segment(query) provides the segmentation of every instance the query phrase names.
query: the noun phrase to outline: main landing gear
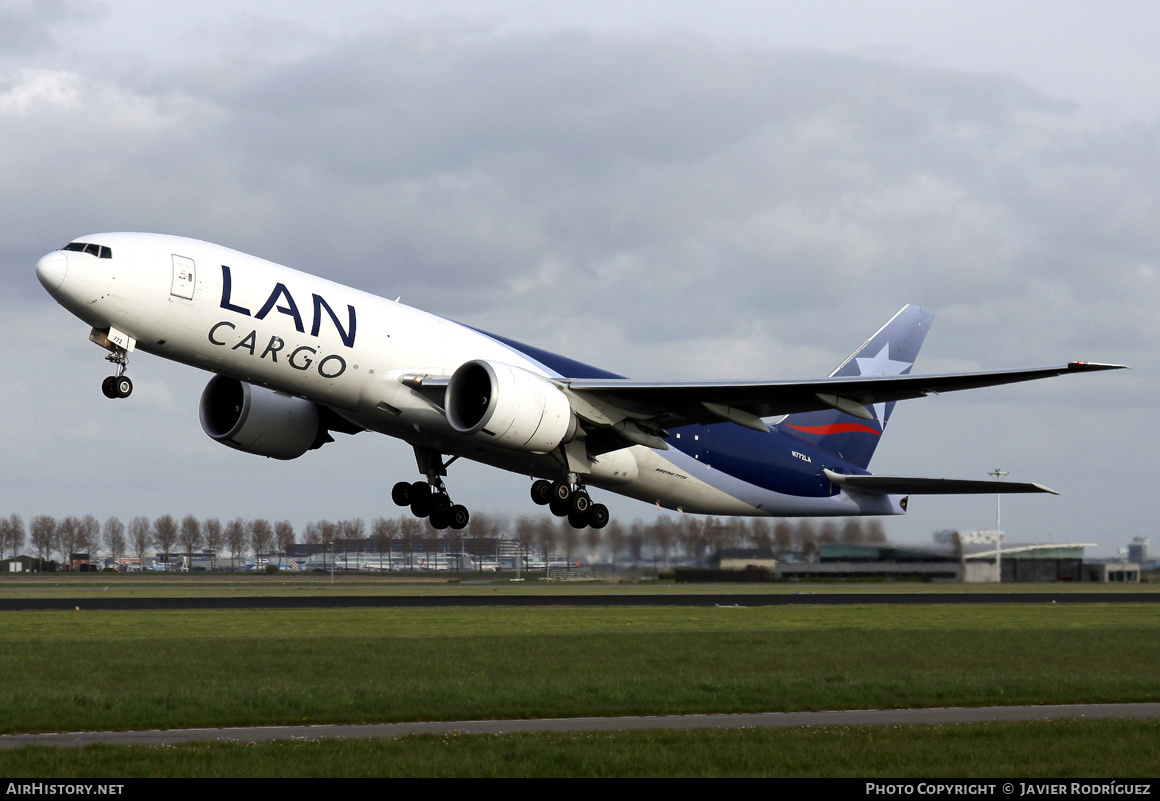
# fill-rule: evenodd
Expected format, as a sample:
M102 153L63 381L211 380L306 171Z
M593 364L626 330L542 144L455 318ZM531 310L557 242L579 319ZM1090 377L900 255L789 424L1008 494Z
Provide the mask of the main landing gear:
M416 517L428 519L432 527L438 530L449 528L460 530L467 526L470 516L466 506L452 503L442 478L446 473L446 468L456 457L444 464L440 454L430 449L415 447L416 458L421 471L427 475L427 481L397 483L392 490L392 500L399 506L408 506Z
M392 499L398 506L409 506L415 517L428 518L433 528L440 530L448 528L459 530L465 528L471 518L466 507L452 502L442 481L433 484L422 481L412 483L400 482L392 488Z
M531 491L532 500L539 505L547 505L552 513L559 517L566 517L571 526L578 529L590 526L595 529L605 528L609 521L609 511L603 504L593 503L585 487L579 482L573 483L561 480L552 482L542 479L534 482Z
M105 378L102 383L103 394L108 398L112 399L127 398L133 392L133 383L129 377L124 374L127 367L127 353L120 349L106 356L107 360L117 365L117 374Z

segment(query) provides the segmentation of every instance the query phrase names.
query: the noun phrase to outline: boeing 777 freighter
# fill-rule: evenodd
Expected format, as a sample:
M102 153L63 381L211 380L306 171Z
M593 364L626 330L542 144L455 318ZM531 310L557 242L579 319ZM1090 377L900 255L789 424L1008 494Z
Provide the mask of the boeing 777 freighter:
M377 431L410 443L425 481L395 484L392 499L438 528L463 528L469 510L452 502L444 479L450 464L461 456L532 477L531 498L578 527L607 525L609 510L588 495L592 486L689 513L761 516L887 515L905 513L908 495L1052 491L1040 485L871 475L867 469L897 400L1121 366L1083 362L1028 369L916 376L910 372L934 315L914 305L903 308L826 378L801 381L734 380L703 382L638 381L221 246L186 238L142 233L108 233L82 237L38 260L36 275L55 300L91 327L90 339L106 350L117 371L102 384L107 398L128 398L133 385L125 370L135 349L213 372L200 400L201 426L210 437L239 451L290 460L334 440L331 432Z

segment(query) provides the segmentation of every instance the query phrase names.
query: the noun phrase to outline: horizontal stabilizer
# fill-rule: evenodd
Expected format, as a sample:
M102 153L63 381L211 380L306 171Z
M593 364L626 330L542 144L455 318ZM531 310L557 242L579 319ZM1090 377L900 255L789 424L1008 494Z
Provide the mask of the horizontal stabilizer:
M1034 483L1004 482L990 481L866 475L842 475L826 469L825 474L833 484L849 490L873 494L894 494L907 495L930 494L986 494L1009 493L1059 493L1042 485Z

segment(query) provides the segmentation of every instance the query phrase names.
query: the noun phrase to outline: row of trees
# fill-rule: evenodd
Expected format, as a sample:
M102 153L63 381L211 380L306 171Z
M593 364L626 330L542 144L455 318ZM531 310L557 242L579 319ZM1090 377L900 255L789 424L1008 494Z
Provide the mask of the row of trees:
M465 553L494 553L496 540L509 540L547 551L564 552L570 561L579 552L615 561L626 556L636 561L652 559L666 564L675 557L700 561L717 549L733 547L761 547L779 552L814 553L820 543L884 543L885 535L879 520L854 518L816 522L809 519L772 521L768 518L660 517L650 522L635 521L626 525L614 520L604 529L573 529L565 520L548 516L524 516L514 519L475 512L467 529L436 531L426 521L410 516L374 519L369 530L362 519L309 522L302 531L302 542L321 547L340 542L343 549L390 551L400 542L405 549L432 552L449 549ZM133 554L143 564L146 552L160 551L168 562L170 553L229 552L231 569L244 554L291 553L297 541L290 521L246 520L239 518L223 524L216 517L201 521L189 514L179 521L167 514L152 520L138 516L126 523L112 516L102 524L92 515L59 519L38 514L26 529L19 514L0 519L0 555L17 555L28 541L39 559L51 559L56 552L66 564L73 553L88 553L93 561L100 552L116 559Z
M102 552L115 559L134 554L142 563L146 553L158 548L164 555L167 563L172 552L193 553L205 550L215 553L229 549L232 559L248 552L267 553L277 548L283 552L294 545L294 529L288 521L270 522L262 519L247 521L239 518L223 525L216 517L201 521L189 514L179 522L169 515L163 515L151 521L143 516L134 517L127 525L114 515L102 524L92 515L66 517L58 520L49 515L38 515L32 519L26 531L20 515L13 514L7 518L0 518L0 555L16 556L28 541L39 560L51 559L54 552L66 564L72 554L87 553L92 561Z

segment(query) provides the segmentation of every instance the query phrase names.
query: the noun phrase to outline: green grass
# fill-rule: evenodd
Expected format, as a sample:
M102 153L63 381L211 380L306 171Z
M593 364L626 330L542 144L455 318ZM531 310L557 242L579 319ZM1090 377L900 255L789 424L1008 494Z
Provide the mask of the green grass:
M152 777L639 777L656 776L863 777L1115 777L1119 780L1160 776L1160 721L1068 721L901 727L842 727L788 730L667 731L487 736L415 736L392 741L287 741L263 744L205 743L165 747L24 748L0 753L0 774L10 781L24 776L86 779Z
M1043 605L1032 606L798 607L673 609L669 608L393 609L179 612L26 612L0 615L0 671L7 691L0 698L0 730L5 732L196 727L206 726L828 709L1147 701L1160 700L1160 612L1152 605Z
M0 697L0 727L6 732L416 720L1160 700L1160 611L1152 604L1081 605L1044 604L1003 606L820 606L745 608L498 608L6 613L0 616L0 671L7 691ZM0 774L8 777L341 776L1152 776L1160 774L1155 721L1061 721L986 725L423 737L386 741L295 741L263 744L207 743L167 747L22 748L0 753Z

